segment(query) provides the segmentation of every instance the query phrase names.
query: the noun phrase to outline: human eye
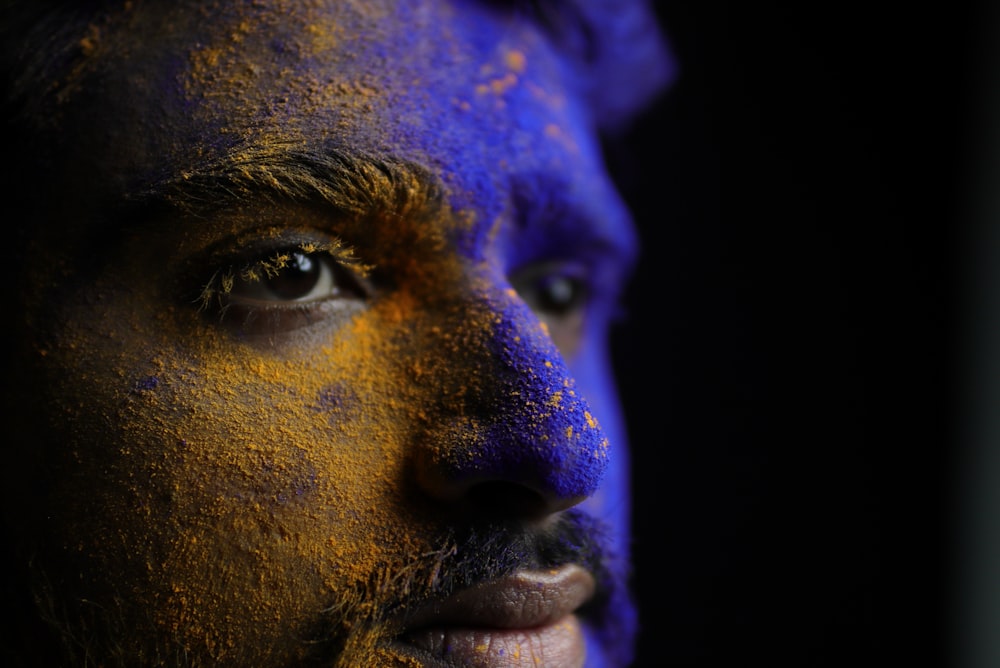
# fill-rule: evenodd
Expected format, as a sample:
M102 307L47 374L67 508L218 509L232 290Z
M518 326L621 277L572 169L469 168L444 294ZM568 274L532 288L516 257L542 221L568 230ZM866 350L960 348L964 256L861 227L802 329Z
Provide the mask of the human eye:
M233 258L215 258L211 277L202 285L198 299L202 310L217 315L220 323L244 335L280 334L313 324L327 316L355 310L372 296L371 287L367 279L371 268L359 262L349 247L334 241L299 241L279 238L269 238L262 244L252 244Z
M510 278L513 287L546 327L553 341L566 358L570 358L578 348L582 338L585 319L592 293L590 282L591 273L582 263L567 261L545 261L531 264L516 271Z

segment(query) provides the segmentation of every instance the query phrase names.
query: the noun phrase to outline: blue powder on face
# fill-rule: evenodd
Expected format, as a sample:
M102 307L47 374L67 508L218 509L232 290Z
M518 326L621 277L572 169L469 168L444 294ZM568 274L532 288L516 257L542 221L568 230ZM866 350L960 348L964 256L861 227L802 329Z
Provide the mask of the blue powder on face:
M501 321L495 326L492 344L495 353L513 373L510 379L503 380L521 395L504 422L494 425L490 447L507 448L522 440L520 451L529 459L544 464L546 486L561 497L588 496L596 492L607 465L607 442L603 431L598 427L587 403L576 391L575 381L555 346L542 331L531 313L523 306L502 310Z
M555 346L542 329L534 314L518 299L501 292L486 299L485 311L495 315L490 336L485 344L490 366L482 371L488 375L488 384L468 407L472 415L466 416L478 425L478 437L472 438L469 430L457 433L444 463L453 479L474 478L483 480L514 481L557 499L576 499L592 495L597 491L609 462L607 438L597 424L587 403L577 391L571 375Z
M335 383L323 387L317 394L315 402L309 407L316 411L330 414L331 423L345 418L344 411L350 411L360 405L355 391L343 383Z
M344 388L332 385L322 388L318 394L317 401L317 407L322 410L333 409L339 409L344 403L343 393Z
M133 392L138 394L142 392L151 391L157 388L160 382L159 378L155 376L148 376L137 381L133 387Z

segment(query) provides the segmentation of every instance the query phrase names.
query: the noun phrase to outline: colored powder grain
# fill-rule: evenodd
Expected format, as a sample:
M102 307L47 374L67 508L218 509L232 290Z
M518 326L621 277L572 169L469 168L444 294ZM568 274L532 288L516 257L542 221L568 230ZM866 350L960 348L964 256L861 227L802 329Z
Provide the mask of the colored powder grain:
M95 54L98 48L100 41L100 27L91 23L87 28L87 33L78 42L81 54L85 57L89 57Z
M523 52L516 50L510 50L505 53L504 60L505 63L510 69L519 74L524 72L526 67L526 57Z
M135 392L150 391L155 389L159 384L159 378L155 376L148 376L136 382L133 391Z
M502 95L515 86L518 82L518 78L515 74L508 73L502 77L492 80L489 85L489 90L497 95Z

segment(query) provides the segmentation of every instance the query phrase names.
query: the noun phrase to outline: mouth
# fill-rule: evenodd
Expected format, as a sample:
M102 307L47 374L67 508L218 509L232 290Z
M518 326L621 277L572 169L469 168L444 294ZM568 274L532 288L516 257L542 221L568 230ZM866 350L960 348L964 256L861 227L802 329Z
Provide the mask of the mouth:
M404 618L402 631L393 642L393 649L428 666L467 666L496 667L539 666L578 667L584 665L585 643L580 621L576 613L595 594L594 578L580 566L568 565L554 569L517 572L508 576L463 590L446 599L429 603Z

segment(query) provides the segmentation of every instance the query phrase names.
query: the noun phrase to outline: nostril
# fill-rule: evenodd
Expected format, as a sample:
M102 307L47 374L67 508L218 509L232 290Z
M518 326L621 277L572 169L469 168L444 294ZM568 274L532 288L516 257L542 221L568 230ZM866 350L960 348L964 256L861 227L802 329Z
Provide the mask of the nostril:
M476 483L467 492L466 499L475 509L477 513L497 518L517 518L533 519L540 518L552 512L550 504L536 491L519 484L498 480L490 480Z
M508 519L515 518L532 520L539 519L571 507L582 501L586 497L558 498L548 496L526 485L502 480L486 480L475 483L467 490L464 499L476 513L499 519Z

